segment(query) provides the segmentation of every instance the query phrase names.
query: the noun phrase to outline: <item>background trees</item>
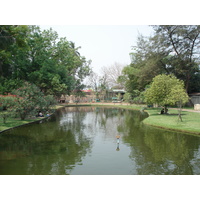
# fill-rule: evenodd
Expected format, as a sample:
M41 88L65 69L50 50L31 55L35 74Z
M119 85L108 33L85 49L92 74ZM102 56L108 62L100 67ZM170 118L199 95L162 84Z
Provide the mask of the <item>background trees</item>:
M119 63L115 62L113 65L105 67L102 67L101 70L106 83L109 88L117 87L119 88L123 88L124 86L123 82L118 82L118 77L122 75L122 71L124 67L124 65Z
M73 90L80 91L84 88L83 81L91 72L90 65L90 61L87 61L85 57L81 56L79 52L80 47L76 47L74 42L69 41L65 38L59 38L58 34L51 29L42 31L38 26L0 26L0 93L2 94L11 92L14 89L21 87L24 81L34 84L46 95L51 95L58 97L65 93L70 94ZM160 74L164 74L168 75L172 74L184 82L184 87L188 93L199 92L200 80L199 64L200 26L193 25L181 26L153 26L154 33L151 37L138 36L137 45L132 47L133 51L131 54L131 61L130 65L126 66L116 63L109 67L102 68L102 76L97 75L96 83L92 83L94 89L97 93L101 92L105 97L107 90L115 86L122 87L130 94L133 99L138 97L152 81L154 77Z
M121 77L119 77L119 81L125 81L126 90L131 94L134 89L138 89L139 91L143 91L147 85L151 83L154 77L160 74L174 74L178 79L183 80L185 89L188 93L197 92L199 87L200 81L199 77L200 77L199 67L200 55L199 49L200 41L200 26L194 25L193 26L189 25L185 26L165 25L163 26L153 26L155 32L153 36L148 37L144 37L141 35L138 36L137 45L133 47L133 52L129 55L131 55L131 64L123 69L123 73Z
M79 47L77 48L73 42L69 41L65 38L59 38L57 33L51 29L42 31L38 26L0 26L0 77L0 85L1 93L7 93L23 85L23 81L27 81L36 85L46 94L54 95L59 97L63 93L69 93L77 87L83 86L82 83L83 79L90 73L90 61L87 61L85 57L81 56L78 51Z
M15 78L15 74L19 74L19 70L16 67L15 59L17 52L16 48L17 49L25 49L27 48L26 43L26 39L28 32L28 27L26 26L16 26L18 25L12 26L2 26L1 24L0 29L0 90L1 94L3 94L9 92L16 86L21 84L22 82L19 78ZM25 60L21 60L22 63Z
M11 93L16 95L16 97L11 98L12 102L8 97L0 98L0 104L7 106L7 111L15 113L23 120L29 115L36 115L39 110L44 112L49 111L51 106L55 104L55 97L59 98L63 94L70 93L74 90L79 90L84 87L83 83L83 79L90 74L90 61L87 61L85 57L81 56L78 51L80 47L76 47L74 43L64 38L59 38L57 32L53 31L52 29L41 31L38 26L0 26L0 94L6 94Z
M185 26L181 25L173 26L168 26L164 25L166 26L153 26L154 30L155 30L156 36L158 39L159 37L158 42L162 42L161 45L165 48L165 52L168 52L168 55L172 55L168 63L171 64L171 69L176 76L178 78L184 81L185 85L186 91L192 91L191 84L190 79L191 81L191 78L194 74L199 72L199 67L198 67L200 55L199 47L200 43L200 26L198 25L189 25Z

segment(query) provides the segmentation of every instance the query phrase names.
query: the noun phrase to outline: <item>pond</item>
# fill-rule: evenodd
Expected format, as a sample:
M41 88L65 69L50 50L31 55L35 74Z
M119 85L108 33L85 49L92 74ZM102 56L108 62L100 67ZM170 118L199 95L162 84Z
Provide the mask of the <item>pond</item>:
M10 130L0 134L0 174L11 175L68 175L139 175L146 174L165 175L172 174L176 175L187 174L200 174L200 137L154 128L143 124L143 120L149 115L145 112L114 108L110 107L103 107L84 106L80 107L66 107L58 111L48 120L44 122L36 124L32 124ZM115 138L120 135L119 139Z

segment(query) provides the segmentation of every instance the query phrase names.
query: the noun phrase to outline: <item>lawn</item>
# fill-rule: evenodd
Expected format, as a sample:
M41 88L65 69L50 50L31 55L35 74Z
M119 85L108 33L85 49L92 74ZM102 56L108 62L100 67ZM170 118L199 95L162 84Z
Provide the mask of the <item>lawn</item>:
M8 129L12 128L26 124L41 120L42 119L44 118L39 118L33 117L23 120L22 120L19 118L12 118L10 117L6 119L6 123L3 123L3 119L1 115L1 114L6 111L0 111L0 132L5 130ZM54 109L59 109L63 107L62 105L56 105Z
M200 113L196 113L187 111L182 111L181 115L183 121L178 120L178 110L174 108L172 109L169 108L169 114L167 115L162 115L160 114L161 108L146 108L145 105L134 105L136 104L130 105L123 105L117 104L119 105L111 105L113 106L130 109L139 110L143 110L144 107L146 112L148 112L149 116L149 117L144 120L144 124L172 130L176 130L189 133L193 133L199 135L200 135ZM194 108L189 108L192 109Z
M200 135L200 113L189 112L187 111L182 111L182 117L183 121L178 120L178 110L169 108L169 114L167 115L161 115L160 112L161 108L146 108L145 111L149 113L149 117L144 120L144 124L150 125L158 127L163 128L174 130L178 130L183 132L194 133ZM18 126L29 123L34 121L41 120L37 118L23 120L19 119L12 118L8 118L5 124L3 122L2 118L0 118L0 132L4 130ZM146 106L143 105L119 105L121 104L111 105L112 104L108 105L109 106L119 107L128 109L141 110ZM59 105L54 109L58 109L64 106L65 105ZM98 104L92 104L95 105L102 106L106 106L104 103L104 105Z
M8 118L6 121L6 123L3 123L3 119L1 117L0 120L0 132L10 128L16 127L22 125L27 124L31 122L33 122L39 120L38 118L30 119L22 120L18 118Z
M187 132L192 132L198 134L200 134L200 113L189 112L187 111L182 111L182 123L178 118L178 110L173 109L169 109L169 114L165 115L161 115L160 113L160 109L156 108L146 109L150 116L144 120L144 123L147 124L155 126L160 127Z

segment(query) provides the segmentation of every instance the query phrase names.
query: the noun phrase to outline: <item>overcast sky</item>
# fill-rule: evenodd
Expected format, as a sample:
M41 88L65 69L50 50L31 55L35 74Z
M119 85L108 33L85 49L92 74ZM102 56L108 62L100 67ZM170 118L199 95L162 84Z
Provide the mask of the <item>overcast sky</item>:
M50 27L58 33L59 37L66 37L68 41L72 41L75 42L76 47L81 46L80 52L82 56L85 56L87 60L92 60L91 66L95 72L100 73L102 67L108 67L112 65L116 62L121 64L126 65L130 64L130 58L129 54L132 50L132 46L136 44L137 36L140 34L147 36L153 32L152 27L145 25L138 26L138 25L94 25L82 25L78 26L76 25L72 26L68 25L40 25L41 29L49 29Z

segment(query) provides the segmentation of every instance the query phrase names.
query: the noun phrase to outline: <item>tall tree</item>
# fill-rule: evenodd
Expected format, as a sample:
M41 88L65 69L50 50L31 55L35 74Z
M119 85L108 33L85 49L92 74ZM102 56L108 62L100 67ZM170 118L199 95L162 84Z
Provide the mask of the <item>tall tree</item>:
M116 86L122 88L124 87L124 84L122 82L118 82L118 77L122 75L122 71L124 67L125 66L121 64L116 62L112 65L107 67L102 67L101 69L103 76L106 80L107 84L109 87L109 88L116 87Z
M133 47L133 51L131 55L132 60L130 65L124 69L123 74L126 78L126 85L130 88L134 88L139 90L143 90L152 80L156 76L160 74L174 74L178 78L184 81L186 91L189 93L195 91L197 87L198 83L193 81L199 76L199 63L200 53L198 47L200 43L200 26L191 26L153 26L155 31L153 36L145 37L139 34L137 41L137 45Z
M0 85L1 93L9 92L23 84L23 81L27 81L36 85L46 94L50 94L55 96L59 96L63 93L69 93L78 87L83 87L82 81L90 72L90 62L78 52L79 48L76 48L74 43L69 41L65 38L59 38L57 32L53 31L52 29L41 31L39 26L0 26L0 37L5 39L0 39L2 46L0 50L0 78L1 80ZM11 38L9 40L5 38Z
M17 49L26 49L27 47L27 41L26 43L27 36L29 31L28 26L17 26L19 25L12 26L8 26L10 25L2 26L1 24L0 29L0 91L2 94L6 93L11 92L14 88L19 86L21 82L19 78L17 80L14 76L14 74L18 73L19 75L19 71L16 68L15 58L17 55Z
M160 26L153 26L153 27L156 32L156 37L159 37L159 42L160 40L161 44L171 56L171 64L173 68L173 73L179 78L184 81L185 85L186 91L189 91L191 77L197 72L199 71L199 69L197 63L199 63L200 55L199 44L200 46L200 26L198 25L176 25L170 26L172 25L162 26L164 25Z
M130 53L131 59L131 64L127 66L123 69L122 74L118 79L118 81L123 82L125 85L126 90L130 93L134 90L136 90L143 91L146 86L146 85L150 84L153 78L159 74L165 73L168 74L168 66L166 66L168 52L164 52L164 50L161 46L157 45L157 41L156 38L152 39L151 37L145 37L141 35L139 35L137 39L137 45L132 47L133 51L134 52Z

